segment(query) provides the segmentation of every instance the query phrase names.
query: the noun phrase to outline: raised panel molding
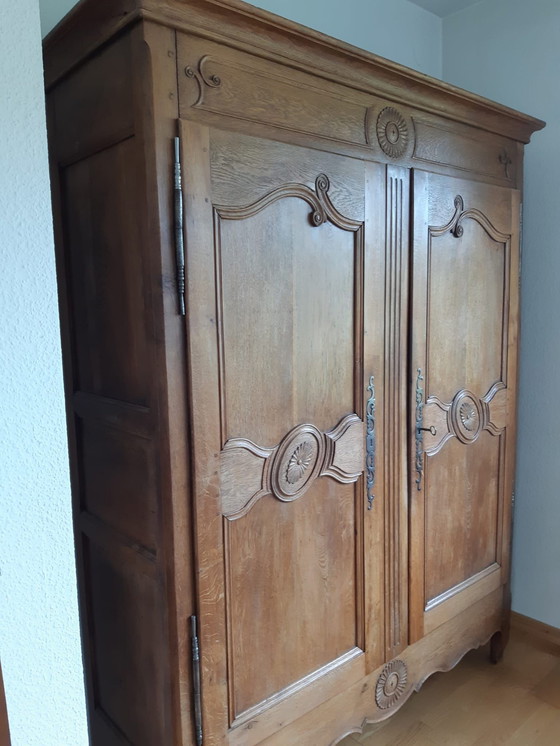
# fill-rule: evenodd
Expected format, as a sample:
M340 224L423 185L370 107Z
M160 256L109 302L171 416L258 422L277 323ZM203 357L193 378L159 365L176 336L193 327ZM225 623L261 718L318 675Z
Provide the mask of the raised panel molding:
M260 498L270 494L285 502L290 502L303 496L318 477L328 476L342 483L355 483L363 472L365 464L365 440L364 423L355 413L344 417L331 431L321 433L314 425L308 424L299 425L291 430L278 445L272 448L263 448L246 439L236 438L227 441L220 455L220 472L223 515L232 520L243 517Z

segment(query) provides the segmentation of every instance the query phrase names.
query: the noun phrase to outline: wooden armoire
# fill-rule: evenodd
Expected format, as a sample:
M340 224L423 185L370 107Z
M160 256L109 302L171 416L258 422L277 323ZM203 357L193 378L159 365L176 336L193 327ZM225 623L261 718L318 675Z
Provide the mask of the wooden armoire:
M543 123L235 0L83 0L45 40L45 66L81 615L92 746L329 746L396 711L432 672L450 669L470 649L491 641L491 656L497 661L507 638L516 406L520 232L523 146Z

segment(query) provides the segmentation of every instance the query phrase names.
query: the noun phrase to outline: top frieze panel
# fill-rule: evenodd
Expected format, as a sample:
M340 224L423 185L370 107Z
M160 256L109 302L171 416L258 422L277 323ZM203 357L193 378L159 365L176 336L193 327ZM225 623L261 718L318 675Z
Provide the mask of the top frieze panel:
M364 92L376 94L451 120L468 124L524 143L528 142L533 132L544 127L543 122L390 61L238 0L82 0L45 39L45 78L48 89L102 44L129 25L140 20L162 24L255 54L272 55L277 61Z

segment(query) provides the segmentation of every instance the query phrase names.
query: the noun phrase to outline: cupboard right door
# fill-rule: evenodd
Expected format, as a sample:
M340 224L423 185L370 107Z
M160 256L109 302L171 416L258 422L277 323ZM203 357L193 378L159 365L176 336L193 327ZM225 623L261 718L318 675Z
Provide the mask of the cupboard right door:
M515 431L515 403L517 352L519 191L418 171L414 173L413 264L411 315L411 387L410 578L410 638L413 643L507 581Z

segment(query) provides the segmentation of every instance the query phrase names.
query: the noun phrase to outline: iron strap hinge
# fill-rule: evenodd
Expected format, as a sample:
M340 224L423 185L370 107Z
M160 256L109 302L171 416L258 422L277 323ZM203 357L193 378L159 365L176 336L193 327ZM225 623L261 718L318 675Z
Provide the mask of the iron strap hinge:
M183 208L182 180L180 154L180 138L175 136L174 141L174 225L176 260L176 278L178 302L178 311L181 316L185 316L186 311L185 306L185 260L184 241Z
M202 715L201 688L200 656L198 635L197 622L197 617L193 615L190 619L191 647L193 688L194 720L196 743L197 746L202 746L203 742Z

